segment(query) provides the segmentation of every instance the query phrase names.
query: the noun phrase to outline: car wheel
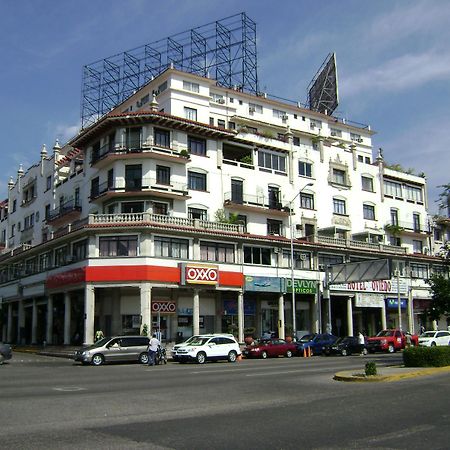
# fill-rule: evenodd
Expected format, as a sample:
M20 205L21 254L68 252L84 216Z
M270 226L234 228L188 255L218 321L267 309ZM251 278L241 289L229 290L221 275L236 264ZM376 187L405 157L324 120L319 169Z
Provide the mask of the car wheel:
M103 364L104 362L104 356L101 354L97 354L92 357L92 364L95 366L99 366Z
M347 349L342 349L341 351L341 355L344 356L348 356L348 352Z
M434 342L431 342L431 347L432 347L436 346L436 342L432 341Z
M263 351L261 354L262 359L267 359L268 357L268 355L266 351Z
M4 358L3 354L0 354L0 365L3 364L4 360Z
M144 352L139 355L139 362L142 364L148 364L149 360L148 353Z
M234 351L230 351L228 355L228 361L234 363L232 362L236 362L237 358L237 353Z
M206 361L206 354L203 352L199 352L196 357L197 363L200 364L204 364Z
M291 358L293 355L291 350L288 350L286 353L286 357L289 358Z
M395 348L393 344L389 344L388 348L388 352L390 353L394 353L395 352Z

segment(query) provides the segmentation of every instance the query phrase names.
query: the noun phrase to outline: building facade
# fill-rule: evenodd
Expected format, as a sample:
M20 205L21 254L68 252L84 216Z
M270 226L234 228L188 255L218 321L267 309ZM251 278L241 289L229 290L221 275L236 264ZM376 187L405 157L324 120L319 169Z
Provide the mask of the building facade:
M3 248L0 258L1 337L6 342L66 344L92 343L96 329L106 334L133 334L152 329L160 329L163 339L174 340L202 332L232 332L242 341L245 334L279 333L331 331L342 336L363 330L369 335L386 326L399 326L414 331L423 321L421 315L431 299L426 279L435 271L443 271L427 212L426 178L389 169L380 150L374 159L371 127L304 109L300 105L271 99L266 94L254 95L218 86L215 81L170 68L62 147L57 142L50 153L43 146L39 162L9 181L8 197L1 205L0 231ZM329 295L324 297L323 280L329 265L386 258L396 270L392 279L331 285Z

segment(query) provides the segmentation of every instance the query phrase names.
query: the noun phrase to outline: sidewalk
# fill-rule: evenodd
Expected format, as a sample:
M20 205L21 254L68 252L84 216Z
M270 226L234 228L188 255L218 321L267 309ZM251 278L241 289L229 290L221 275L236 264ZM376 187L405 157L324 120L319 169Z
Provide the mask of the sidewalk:
M442 367L413 367L394 366L390 367L383 367L377 368L378 374L374 376L365 376L363 367L359 370L343 371L339 372L334 375L333 379L337 381L352 382L390 382L399 381L405 379L444 373L450 373L450 366Z
M45 346L30 346L12 345L12 349L13 353L30 353L47 356L59 357L71 359L73 356L76 350L82 346L55 346L51 345Z

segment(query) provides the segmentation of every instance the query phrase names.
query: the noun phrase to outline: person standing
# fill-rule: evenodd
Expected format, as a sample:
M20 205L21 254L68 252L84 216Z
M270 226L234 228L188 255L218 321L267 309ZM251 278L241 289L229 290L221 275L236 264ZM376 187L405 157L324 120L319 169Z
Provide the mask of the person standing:
M160 346L160 341L156 338L156 333L153 333L152 337L149 342L148 351L149 360L148 365L151 366L155 365L155 359L158 348L159 344Z
M360 332L358 334L358 341L360 353L360 356L362 356L364 355L365 341L364 335Z

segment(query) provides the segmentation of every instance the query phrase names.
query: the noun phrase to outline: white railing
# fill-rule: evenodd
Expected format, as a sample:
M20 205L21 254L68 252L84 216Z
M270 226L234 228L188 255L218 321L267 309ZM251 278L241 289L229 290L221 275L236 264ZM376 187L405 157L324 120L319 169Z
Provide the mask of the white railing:
M405 247L373 243L354 240L350 240L339 238L335 238L324 236L318 236L312 239L313 243L314 242L325 244L332 246L350 248L355 248L367 250L371 250L380 251L397 254L406 254L407 250Z

